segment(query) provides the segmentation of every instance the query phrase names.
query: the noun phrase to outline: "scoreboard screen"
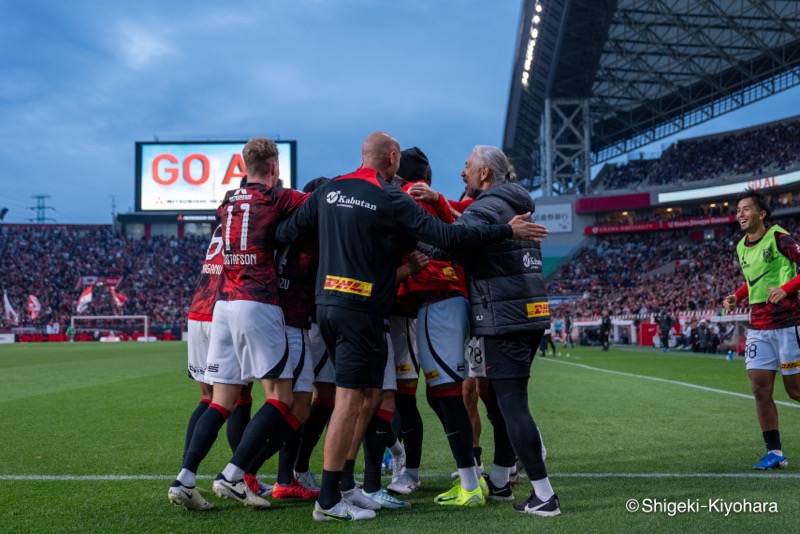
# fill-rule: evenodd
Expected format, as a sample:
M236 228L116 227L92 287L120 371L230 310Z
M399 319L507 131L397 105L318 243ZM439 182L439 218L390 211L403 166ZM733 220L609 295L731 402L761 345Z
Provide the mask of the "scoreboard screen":
M175 211L180 212L215 211L228 190L238 187L242 177L247 174L241 152L247 141L231 142L136 142L136 211ZM296 188L296 141L276 141L279 154L280 176L286 187Z

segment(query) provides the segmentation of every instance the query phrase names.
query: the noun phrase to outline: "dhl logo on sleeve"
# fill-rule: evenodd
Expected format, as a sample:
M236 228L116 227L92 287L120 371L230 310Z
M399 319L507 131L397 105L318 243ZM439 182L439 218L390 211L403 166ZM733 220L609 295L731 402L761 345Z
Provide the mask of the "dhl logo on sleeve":
M328 290L354 294L369 297L372 293L372 283L365 282L353 279L327 275L325 280L324 289Z
M800 361L794 361L796 362L785 363L781 363L781 368L782 370L795 369L799 367L800 367Z
M549 302L533 302L526 304L527 312L527 317L531 318L547 316L549 315Z
M405 363L407 364L400 364L395 366L396 368L396 373L401 374L410 372L411 368L411 364Z

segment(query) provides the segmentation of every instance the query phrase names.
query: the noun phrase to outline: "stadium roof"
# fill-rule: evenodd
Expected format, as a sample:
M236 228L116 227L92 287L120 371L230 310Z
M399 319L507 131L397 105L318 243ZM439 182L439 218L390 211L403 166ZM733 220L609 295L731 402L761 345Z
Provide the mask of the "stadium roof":
M507 114L503 147L515 165L520 182L531 190L541 186L538 156L542 118L546 100L588 99L591 119L591 163L599 163L800 84L800 1L773 0L524 0Z

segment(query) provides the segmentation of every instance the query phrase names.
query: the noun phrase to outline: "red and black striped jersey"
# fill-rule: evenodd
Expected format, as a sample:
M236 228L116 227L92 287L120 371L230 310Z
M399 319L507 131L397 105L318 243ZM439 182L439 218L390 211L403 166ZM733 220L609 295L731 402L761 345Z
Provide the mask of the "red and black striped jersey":
M222 277L223 260L221 227L219 225L214 231L203 264L192 302L190 306L188 319L198 321L208 321L212 319L213 310Z
M285 245L276 259L276 265L279 281L279 302L284 314L285 324L289 326L302 329L309 329L315 318L315 285L319 260L319 246L316 234L306 234L293 243Z
M218 209L218 218L221 222L223 257L223 279L218 299L227 301L246 300L278 305L278 282L274 264L276 244L275 233L278 223L285 219L304 202L306 195L292 189L269 188L259 183L249 183L245 187L227 192L224 201Z

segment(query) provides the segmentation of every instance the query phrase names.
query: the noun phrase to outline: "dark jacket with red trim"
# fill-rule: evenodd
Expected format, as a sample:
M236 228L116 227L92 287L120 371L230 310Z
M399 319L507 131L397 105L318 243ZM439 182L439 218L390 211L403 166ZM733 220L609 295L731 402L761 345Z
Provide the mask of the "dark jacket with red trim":
M443 223L425 212L412 198L397 187L387 183L374 170L362 167L350 174L339 177L319 187L311 194L306 203L289 218L278 226L277 238L285 242L292 242L304 232L317 230L320 244L320 261L316 287L316 301L318 305L334 305L352 309L388 315L391 301L395 293L395 273L402 254L407 248L409 238L430 243L442 248L459 248L469 244L482 245L510 238L513 230L507 224L457 227Z

